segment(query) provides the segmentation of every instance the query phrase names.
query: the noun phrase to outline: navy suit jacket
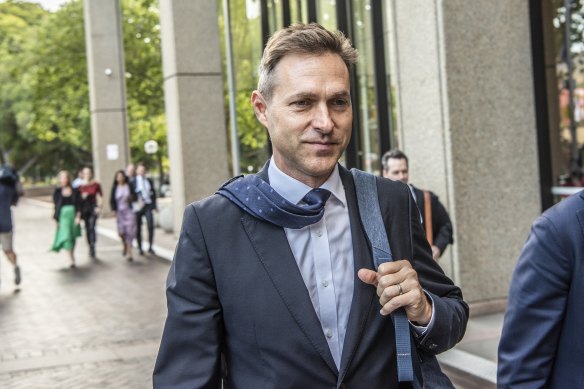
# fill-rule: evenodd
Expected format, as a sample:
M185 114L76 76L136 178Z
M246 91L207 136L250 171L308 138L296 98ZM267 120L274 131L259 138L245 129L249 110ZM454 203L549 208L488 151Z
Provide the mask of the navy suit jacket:
M512 277L507 308L499 350L498 383L500 388L584 388L584 193L582 191L562 201L547 211L535 221L528 239L523 249Z
M347 198L354 251L355 267L354 292L340 369L336 367L307 290L290 248L283 228L253 218L224 197L216 195L189 205L185 211L182 229L167 283L168 316L154 372L154 386L160 388L218 388L222 369L226 375L225 383L228 388L385 388L398 387L395 348L394 328L390 318L379 315L380 308L375 288L360 281L355 275L360 268L373 268L371 250L360 221L352 176L346 169L339 167ZM408 206L409 189L403 184L380 178L377 184L381 195L392 200L380 203L395 258L410 258L423 286L434 299L435 323L420 340L412 338L412 345L431 353L438 353L455 345L463 337L468 316L468 306L463 302L460 289L452 284L432 258L421 228L417 208ZM267 169L258 174L267 182ZM414 355L415 374L421 374Z

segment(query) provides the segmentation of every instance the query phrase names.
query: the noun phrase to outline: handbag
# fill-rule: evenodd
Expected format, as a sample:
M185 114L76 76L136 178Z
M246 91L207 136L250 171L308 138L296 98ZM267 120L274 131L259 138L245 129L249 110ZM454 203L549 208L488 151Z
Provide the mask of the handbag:
M81 230L81 226L80 223L75 223L74 230L74 238L80 237L82 234Z
M360 217L368 238L372 245L374 258L374 262L391 260L391 249L388 242L387 235L379 204L379 199L377 188L376 176L356 169L350 169L354 178ZM419 377L414 376L413 387L417 389L427 388L438 389L454 389L452 382L442 371L435 355L427 353L420 349L417 349L418 360L422 374L422 382L420 382ZM408 330L408 339L402 339L396 338L396 344L410 342L410 334ZM385 247L389 252L389 258L380 258L380 255L387 256L388 253L383 253L378 246ZM408 196L408 207L411 211L411 205L412 198ZM411 237L411 223L409 223L410 235ZM396 337L400 335L396 331Z

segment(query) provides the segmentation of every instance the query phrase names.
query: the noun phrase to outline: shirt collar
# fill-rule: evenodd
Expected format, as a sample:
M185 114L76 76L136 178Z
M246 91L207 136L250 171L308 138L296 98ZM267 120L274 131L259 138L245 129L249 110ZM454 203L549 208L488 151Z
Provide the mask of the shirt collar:
M270 185L283 197L290 202L297 205L300 201L312 188L305 184L287 175L278 168L273 157L272 156L268 169L268 176ZM346 198L344 188L341 181L337 164L329 178L319 187L329 190L334 197L346 208Z

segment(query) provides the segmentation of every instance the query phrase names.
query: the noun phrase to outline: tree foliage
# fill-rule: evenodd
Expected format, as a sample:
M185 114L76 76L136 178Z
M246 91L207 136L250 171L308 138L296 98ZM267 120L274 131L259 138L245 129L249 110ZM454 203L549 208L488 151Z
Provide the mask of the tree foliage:
M72 0L53 13L44 10L36 4L13 0L0 4L0 157L26 174L29 167L34 166L33 172L39 176L52 175L60 169L76 170L79 166L92 164L90 117L83 7L82 0ZM146 156L142 146L146 140L155 139L161 147L161 152L166 156L166 139L162 82L159 15L156 0L122 0L122 13L126 66L127 101L131 151L134 159L150 163L152 159Z
M46 11L36 4L20 0L8 0L0 4L0 162L8 161L30 178L52 176L60 169L74 170L83 165L92 165L92 149L83 6L83 0L71 0L55 12ZM143 146L146 141L152 139L158 142L166 170L168 169L160 36L160 20L157 0L121 0L122 24L126 75L127 111L131 153L133 161L142 161L151 167L157 167L155 159L145 153ZM242 167L260 168L267 156L267 132L256 119L249 98L257 83L257 68L262 50L260 17L247 15L247 0L231 0L231 21L236 86L235 97ZM226 84L225 90L227 119L229 95ZM220 26L225 23L220 15Z

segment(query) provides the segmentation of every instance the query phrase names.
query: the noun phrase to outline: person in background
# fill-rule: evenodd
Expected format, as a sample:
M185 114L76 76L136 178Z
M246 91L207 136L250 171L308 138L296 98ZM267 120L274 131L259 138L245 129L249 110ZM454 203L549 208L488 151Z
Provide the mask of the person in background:
M146 169L144 164L138 164L136 171L135 187L136 193L138 197L139 209L136 213L137 237L137 242L140 255L144 255L142 247L142 218L145 217L147 222L149 246L148 252L151 254L155 254L153 248L154 228L153 211L157 211L156 196L156 192L152 180L146 176Z
M103 197L102 190L100 183L94 179L92 169L88 167L82 168L83 183L78 187L81 198L81 217L84 222L87 242L89 247L89 254L91 258L95 258L96 254L95 247L97 238L96 229L96 222L102 208Z
M67 251L69 255L71 269L76 267L74 252L76 240L81 234L80 225L80 198L79 191L72 187L70 172L63 170L58 173L58 179L59 187L54 190L53 199L55 209L53 218L57 221L57 228L51 251L58 252L62 249Z
M453 227L449 216L445 208L433 192L419 189L409 183L408 157L399 150L395 149L387 152L382 156L383 177L400 181L408 185L411 191L421 215L423 226L432 249L432 256L434 260L438 260L444 252L447 246L453 243ZM430 205L430 210L426 209L428 204ZM427 219L431 217L431 222Z
M14 284L18 287L21 282L21 271L17 261L17 256L13 246L13 225L11 207L16 205L19 198L17 187L19 179L15 171L6 164L0 168L0 245L7 258L13 266L14 270Z
M78 188L85 183L85 181L83 175L83 168L77 172L77 175L75 179L73 180L72 185L73 188Z
M136 174L136 167L134 163L130 163L126 166L125 173L126 175L129 183L135 184Z
M115 177L110 196L110 207L115 213L118 233L122 241L123 247L122 255L129 261L133 261L132 249L132 242L136 235L136 217L132 208L132 203L136 201L136 196L134 186L130 182L123 170L120 170L115 173Z

